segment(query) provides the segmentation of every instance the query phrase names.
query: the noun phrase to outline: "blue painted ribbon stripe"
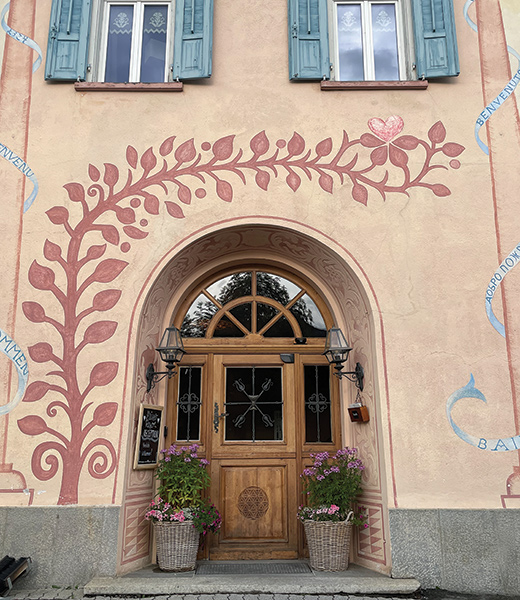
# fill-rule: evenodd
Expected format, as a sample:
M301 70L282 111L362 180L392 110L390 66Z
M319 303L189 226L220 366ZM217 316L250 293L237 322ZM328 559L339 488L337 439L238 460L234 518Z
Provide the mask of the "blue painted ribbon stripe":
M11 337L0 328L0 351L10 359L16 368L18 375L18 388L15 397L7 404L0 406L0 416L7 414L13 410L19 403L24 395L29 373L26 356L21 349Z
M490 102L481 113L477 119L475 125L475 137L478 144L485 154L489 155L489 148L480 138L480 129L490 118L495 111L504 103L515 90L520 80L520 55L511 47L507 45L507 51L517 59L518 63L517 71L508 83L495 99ZM469 8L475 0L467 0L464 7L463 11L466 21L473 31L478 32L478 28L474 21L469 17L468 12Z
M25 213L33 203L38 193L39 188L36 176L23 159L7 147L0 143L0 156L7 160L26 176L33 184L33 191L24 202L23 211ZM38 69L42 61L42 52L38 44L33 40L27 36L13 29L7 25L5 18L11 4L7 2L2 11L0 17L0 23L5 32L11 37L17 41L26 45L34 50L38 53L38 57L34 63L32 69L33 73Z

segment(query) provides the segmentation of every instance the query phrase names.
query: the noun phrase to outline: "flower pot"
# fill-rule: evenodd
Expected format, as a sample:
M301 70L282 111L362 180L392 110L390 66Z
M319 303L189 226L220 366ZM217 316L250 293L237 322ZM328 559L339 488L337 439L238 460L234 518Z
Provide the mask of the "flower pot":
M351 522L312 521L310 520L304 520L304 527L308 545L310 557L310 567L315 570L324 571L343 571L348 570L351 533L352 526Z
M193 526L193 521L175 522L158 521L154 523L156 538L158 564L161 570L173 572L190 571L195 569L197 555L199 544L199 533Z

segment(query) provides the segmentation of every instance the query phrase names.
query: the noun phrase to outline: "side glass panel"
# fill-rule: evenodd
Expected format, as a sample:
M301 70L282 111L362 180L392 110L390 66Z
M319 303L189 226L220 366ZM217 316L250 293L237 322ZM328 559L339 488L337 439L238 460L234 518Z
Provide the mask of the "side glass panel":
M261 330L273 317L279 313L277 309L270 305L258 302L257 305L257 331L261 331Z
M233 308L228 311L249 331L251 330L252 322L252 308L251 303L245 303L247 304L242 304Z
M399 80L399 71L396 18L395 6L392 4L374 4L371 6L372 12L373 46L374 51L375 77L376 80Z
M108 32L107 51L105 73L105 81L123 83L129 81L129 76L133 26L134 8L132 5L110 5Z
M227 415L225 419L225 441L270 441L283 440L283 408L282 385L282 369L278 367L227 367L226 372L226 388L225 411Z
M144 17L142 43L141 66L140 81L148 83L157 82L163 82L165 79L166 43L168 16L168 7L165 5L145 5L144 12Z
M326 326L320 311L312 299L306 294L296 302L290 309L292 313L298 321L304 337L326 337Z
M214 283L207 288L207 291L219 302L223 305L237 298L251 295L252 291L251 284L251 272L240 272L223 278Z
M361 4L337 4L337 21L339 60L339 79L342 81L360 81L364 80L364 67L362 23L361 8Z
M275 323L264 333L264 337L268 338L285 337L291 338L295 335L291 325L284 315L275 321Z
M181 367L179 371L179 392L177 406L177 440L182 441L195 441L200 440L201 390L201 385L202 367Z
M225 314L217 324L213 336L216 338L227 337L231 337L235 338L240 337L244 337L245 333L238 328Z
M307 443L332 442L331 411L330 382L330 366L304 365L304 372L305 416L305 440Z
M187 312L181 327L181 336L187 338L194 338L204 337L207 329L212 318L218 310L217 306L207 298L204 294L200 294L190 307Z
M278 302L284 306L295 296L302 290L299 287L288 280L282 277L263 272L258 272L256 280L257 282L257 295L272 299Z

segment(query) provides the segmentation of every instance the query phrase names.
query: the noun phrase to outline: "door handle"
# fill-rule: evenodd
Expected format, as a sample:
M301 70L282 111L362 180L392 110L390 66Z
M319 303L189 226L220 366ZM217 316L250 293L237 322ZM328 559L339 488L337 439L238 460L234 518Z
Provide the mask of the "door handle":
M219 413L219 406L217 402L215 402L214 407L214 420L213 418L214 432L218 434L219 428L220 419L228 415L227 411L220 414Z

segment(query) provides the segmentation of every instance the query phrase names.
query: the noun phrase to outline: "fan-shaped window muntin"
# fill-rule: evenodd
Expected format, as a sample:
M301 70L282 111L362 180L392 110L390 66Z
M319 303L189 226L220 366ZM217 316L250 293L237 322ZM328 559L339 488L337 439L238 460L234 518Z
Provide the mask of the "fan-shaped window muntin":
M317 305L303 286L281 275L258 269L242 269L221 277L200 289L186 312L181 328L182 336L186 338L243 338L251 335L272 338L325 337L326 333L325 321Z

